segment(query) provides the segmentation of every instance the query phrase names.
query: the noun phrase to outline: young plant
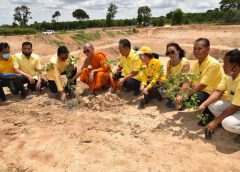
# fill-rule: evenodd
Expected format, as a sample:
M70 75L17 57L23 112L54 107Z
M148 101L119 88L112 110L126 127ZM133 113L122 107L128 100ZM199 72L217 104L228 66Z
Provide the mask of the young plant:
M75 65L78 63L79 59L80 58L76 58L73 56L72 55L69 59L69 63L66 68L65 70L67 79L70 80L72 77L72 71L75 70ZM71 98L74 93L75 89L76 91L76 86L74 85L69 84L71 83L67 83L67 90L69 94L70 98Z

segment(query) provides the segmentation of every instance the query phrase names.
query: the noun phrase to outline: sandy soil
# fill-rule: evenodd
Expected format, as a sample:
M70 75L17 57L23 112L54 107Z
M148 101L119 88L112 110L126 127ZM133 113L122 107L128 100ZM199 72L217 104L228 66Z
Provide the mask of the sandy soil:
M198 121L193 112L189 111L180 112L165 108L166 98L161 102L154 100L143 110L136 109L142 97L134 97L131 92L117 95L102 91L98 96L91 96L83 97L79 95L86 86L78 82L76 98L64 103L57 100L45 89L42 94L31 94L23 101L11 94L7 95L8 101L0 105L0 172L36 172L51 172L105 171L214 171L231 171L236 172L240 171L240 145L235 144L232 140L235 135L224 131L221 127L217 128L212 140L204 140L204 129L196 125ZM240 26L233 26L194 25L188 26L165 28L141 28L139 34L127 36L132 42L134 46L146 45L150 46L157 52L164 55L166 43L173 41L178 42L187 50L187 55L191 57L192 44L195 39L201 36L207 37L211 40L213 49L210 54L221 58L226 50L240 46L240 41L236 38L240 36ZM7 41L11 44L12 52L18 52L21 42L27 39L33 42L35 46L34 51L42 56L44 64L56 50L57 46L51 42L54 36L46 37L40 39L33 36L17 36L15 37L0 37L1 41ZM121 35L113 38L106 37L93 43L97 49L102 51L112 59L116 58L117 52L117 41L125 35ZM81 49L75 42L71 40L69 35L60 35L74 53L82 56ZM166 64L167 58L161 57L162 63Z

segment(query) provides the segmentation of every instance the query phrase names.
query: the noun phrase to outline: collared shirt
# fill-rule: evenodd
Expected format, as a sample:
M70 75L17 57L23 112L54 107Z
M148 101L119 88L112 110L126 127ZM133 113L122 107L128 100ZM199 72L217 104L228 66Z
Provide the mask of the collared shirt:
M120 60L119 65L123 68L122 72L122 76L124 76L124 77L130 74L131 72L136 71L140 71L141 65L141 61L139 57L139 55L136 51L135 52L132 48L128 56L128 57L123 56L120 54L119 56ZM138 74L133 77L135 79L141 81L141 77L139 72Z
M41 70L42 68L40 61L40 60L39 56L35 54L31 54L30 58L28 60L25 55L21 53L18 53L14 55L14 59L13 66L14 68L19 69L26 73L30 75L35 79L37 79L37 71Z
M180 63L178 65L174 66L171 65L171 61L170 59L167 63L167 68L170 73L170 75L182 73L182 71L183 67L189 63L188 60L189 59L183 58L182 58Z
M166 78L164 73L160 73L163 72L160 70L163 70L162 67L161 63L159 59L152 58L149 62L149 64L148 65L144 64L142 64L143 71L142 69L141 73L142 71L142 84L146 86L150 89L151 88L159 81L165 81ZM146 84L149 83L148 85Z
M0 57L0 73L15 73L13 69L13 56L10 56L8 60L5 60Z
M223 77L223 71L221 66L219 62L214 58L208 55L201 65L200 66L199 61L196 61L192 66L190 72L191 70L191 73L199 74L200 75L197 80L194 81L194 85L198 84L202 84L207 86L201 91L207 92L209 94L210 94L215 91L217 87L221 81Z
M68 58L65 62L64 62L60 60L59 59L56 53L54 56L52 56L49 62L50 65L51 63L53 68L46 72L46 78L47 80L51 80L55 81L58 91L63 91L64 89L63 90L63 85L61 79L61 74L65 71L67 66L68 66L69 62L70 55Z
M240 73L234 81L232 78L232 77L225 75L224 76L221 82L218 86L217 89L223 91L227 90L228 96L231 102L235 105L240 106Z

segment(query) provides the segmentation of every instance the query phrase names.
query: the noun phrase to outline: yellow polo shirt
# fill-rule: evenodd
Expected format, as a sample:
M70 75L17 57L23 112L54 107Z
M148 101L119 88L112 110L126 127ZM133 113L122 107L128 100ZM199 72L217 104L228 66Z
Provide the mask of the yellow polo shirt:
M143 71L142 69L141 73L142 71L142 84L143 84L149 88L149 89L153 87L158 81L165 81L166 79L165 74L160 74L161 66L162 66L160 60L158 59L152 58L149 63L148 65L144 64L142 64ZM148 81L149 83L147 86Z
M5 60L0 57L0 73L15 73L13 69L13 56L10 56L8 60Z
M190 72L191 70L191 73L199 74L200 75L198 79L194 81L194 85L199 84L203 84L207 86L201 91L208 92L206 93L210 94L215 91L222 79L224 74L220 64L219 61L212 57L208 55L201 65L200 66L199 61L196 61L192 66Z
M37 79L37 72L42 69L42 67L41 65L39 56L35 54L31 54L30 58L28 59L26 58L24 54L20 53L18 53L14 55L14 59L13 66L14 68L19 69L26 73L30 75L35 79Z
M182 71L183 67L189 63L188 60L189 59L184 58L183 57L181 61L178 65L174 66L171 66L171 61L170 59L167 63L167 69L170 73L170 75L182 73Z
M128 56L128 57L123 56L120 54L119 56L120 60L119 65L123 68L122 72L122 76L124 76L124 77L130 74L131 72L136 71L140 71L142 61L141 63L141 61L139 57L139 55L136 51L135 52L132 48ZM135 79L139 81L141 81L141 77L139 72L137 75L133 77Z
M69 59L70 57L64 62L58 59L57 53L56 55L52 56L49 62L49 64L52 63L53 67L52 69L46 72L46 78L47 80L51 80L55 81L58 91L63 91L64 89L63 90L63 85L61 81L61 75L65 70L69 63Z
M227 90L228 96L231 102L235 105L240 106L240 73L235 80L232 80L232 77L225 75L224 76L221 82L218 86L217 89L223 91Z

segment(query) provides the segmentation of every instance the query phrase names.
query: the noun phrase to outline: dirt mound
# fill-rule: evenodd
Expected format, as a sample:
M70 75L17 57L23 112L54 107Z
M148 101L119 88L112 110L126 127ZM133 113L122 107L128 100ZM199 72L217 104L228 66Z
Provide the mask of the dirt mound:
M96 96L92 95L81 97L83 96L77 96L76 98L72 99L67 102L65 107L68 109L77 108L86 109L84 110L101 111L111 111L115 110L125 104L127 103L118 96L118 95L107 92L108 93L103 93Z

